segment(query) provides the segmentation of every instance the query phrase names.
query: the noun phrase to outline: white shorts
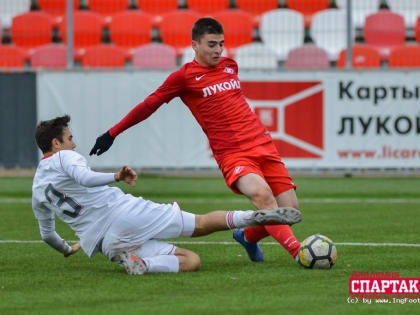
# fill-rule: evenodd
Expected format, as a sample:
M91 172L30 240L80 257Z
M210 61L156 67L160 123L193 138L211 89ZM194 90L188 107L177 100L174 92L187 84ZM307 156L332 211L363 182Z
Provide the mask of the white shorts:
M171 204L159 204L148 201L145 206L143 201L139 205L122 213L111 225L106 232L102 241L101 250L104 255L110 260L122 251L133 252L140 257L152 257L158 255L163 255L174 254L176 247L171 244L155 241L161 239L183 237L190 237L194 231L195 227L195 215L181 210L177 203Z

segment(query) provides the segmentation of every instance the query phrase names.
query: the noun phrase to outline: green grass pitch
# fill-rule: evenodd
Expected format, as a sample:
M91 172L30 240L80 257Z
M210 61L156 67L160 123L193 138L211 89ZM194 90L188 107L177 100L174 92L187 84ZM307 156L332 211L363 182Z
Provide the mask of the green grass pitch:
M370 303L348 303L348 280L354 270L361 272L399 272L402 277L420 278L419 260L420 254L420 178L295 178L303 221L292 228L300 241L312 234L319 233L327 235L337 244L338 258L336 265L330 270L306 270L298 266L285 251L270 238L265 239L261 246L265 254L265 262L256 264L249 261L243 249L233 242L231 231L216 233L207 237L191 239L177 239L177 245L197 252L202 258L202 269L197 273L157 274L134 277L126 275L122 268L109 262L100 254L91 259L81 252L67 259L41 242L38 227L31 209L31 178L20 178L1 177L0 185L0 314L324 314L387 314L418 313L420 303ZM122 190L159 202L178 201L184 211L203 213L217 209L253 209L246 197L235 195L226 188L221 178L140 176L136 188L121 184ZM75 237L69 228L57 220L56 229L61 236L73 241ZM383 246L384 243L418 244L416 246ZM203 241L199 244L185 242ZM381 246L368 246L373 243Z

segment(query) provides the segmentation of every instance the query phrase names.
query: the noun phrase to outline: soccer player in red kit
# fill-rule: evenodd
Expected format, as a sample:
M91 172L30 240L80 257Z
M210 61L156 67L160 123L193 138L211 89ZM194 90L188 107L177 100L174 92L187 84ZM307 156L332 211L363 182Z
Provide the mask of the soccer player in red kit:
M238 75L238 67L235 61L229 58L221 57L224 46L223 26L213 18L200 18L194 25L192 31L192 46L195 52L195 57L193 61L185 64L178 70L172 73L158 89L135 107L119 122L98 138L90 153L99 155L108 150L117 136L125 130L147 118L164 103L168 103L175 97L179 97L191 111L207 136L215 158L224 176L227 186L236 193L246 195L258 209L285 207L299 208L295 191L296 187L279 156L270 134L250 108L242 92ZM264 260L263 253L257 242L268 235L273 236L295 259L300 245L289 225L269 225L235 230L233 237L244 246L251 260L257 262Z

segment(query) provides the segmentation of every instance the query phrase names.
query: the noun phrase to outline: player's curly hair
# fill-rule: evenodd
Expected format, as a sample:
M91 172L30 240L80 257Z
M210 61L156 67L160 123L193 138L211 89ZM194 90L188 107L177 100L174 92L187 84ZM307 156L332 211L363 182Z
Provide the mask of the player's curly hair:
M52 147L52 141L55 137L61 142L63 142L63 128L68 127L68 123L69 123L71 119L69 115L66 115L45 121L41 121L37 126L35 132L35 136L36 142L38 146L44 154L45 153L51 151Z
M195 41L199 41L203 35L208 34L224 34L223 26L216 20L212 18L206 17L205 18L201 18L196 21L192 29L192 39Z

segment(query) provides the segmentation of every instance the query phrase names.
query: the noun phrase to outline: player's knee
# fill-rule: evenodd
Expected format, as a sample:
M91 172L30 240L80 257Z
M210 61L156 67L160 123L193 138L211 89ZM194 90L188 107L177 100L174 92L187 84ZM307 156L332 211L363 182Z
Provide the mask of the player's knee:
M201 260L199 256L196 253L189 251L187 255L186 256L185 267L183 271L196 271L200 270L201 264Z
M198 254L194 253L192 253L191 260L191 271L196 271L200 270L201 266L201 260Z
M265 208L271 208L275 206L275 199L271 190L270 187L266 186L261 186L257 188L256 188L253 193L251 197L251 198L256 204L260 205Z

